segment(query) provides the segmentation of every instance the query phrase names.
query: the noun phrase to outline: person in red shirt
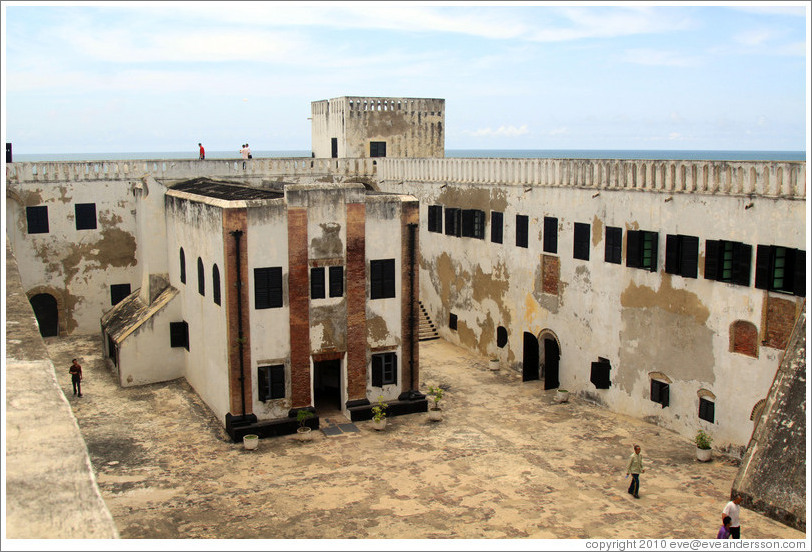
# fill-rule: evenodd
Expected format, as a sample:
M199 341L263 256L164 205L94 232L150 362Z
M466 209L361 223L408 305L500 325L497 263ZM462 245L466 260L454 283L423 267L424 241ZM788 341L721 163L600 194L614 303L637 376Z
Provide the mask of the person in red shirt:
M69 369L72 379L73 390L73 394L76 395L78 391L78 397L82 397L81 387L82 373L82 369L75 357L72 361L72 364Z
M202 143L199 143L199 156L200 160L204 160L205 158L205 151L203 145L202 147Z

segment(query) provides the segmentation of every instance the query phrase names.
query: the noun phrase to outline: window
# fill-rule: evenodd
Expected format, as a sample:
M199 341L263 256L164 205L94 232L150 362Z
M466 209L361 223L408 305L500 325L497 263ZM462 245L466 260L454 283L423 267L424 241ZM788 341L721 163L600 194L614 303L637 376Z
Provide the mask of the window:
M705 271L705 279L720 281L746 286L750 285L750 274L752 251L752 245L722 240L706 240Z
M591 363L591 372L590 381L594 384L597 389L609 389L611 386L611 376L610 378L611 365L609 360L599 356L599 361Z
M258 400L263 402L274 399L285 398L285 370L284 365L271 365L269 366L258 366L257 370L258 372L257 384L258 388Z
M479 239L484 239L485 214L482 210L469 209L462 211L462 226L461 235L465 237L471 237Z
M221 305L220 275L218 266L214 263L212 270L212 286L213 300L216 305Z
M370 299L393 298L396 296L395 291L395 259L386 259L384 260L374 260L370 261Z
M127 284L113 284L110 286L111 300L111 305L115 305L128 296L131 292L131 286L128 282Z
M543 240L543 248L544 252L553 253L557 253L557 243L558 223L558 219L554 217L544 217Z
M805 251L796 249L776 246L757 245L756 274L755 288L794 294L801 297L805 297L806 276L805 271Z
M344 266L331 266L329 269L329 297L343 297L344 293Z
M700 419L713 423L715 418L715 403L711 401L704 398L699 398L699 411L698 415Z
M457 208L445 208L445 234L459 237L461 234L461 211Z
M450 313L449 318L449 329L453 330L457 330L457 315L453 313Z
M97 229L96 210L95 203L75 204L75 224L77 230Z
M520 215L516 214L516 246L521 247L528 248L528 217L524 215Z
M376 141L378 142L370 142L370 157L386 157L386 142Z
M33 207L26 207L27 222L28 234L45 233L49 233L48 210L48 206L35 206Z
M443 229L443 207L440 205L430 205L428 208L428 231L431 232L442 233Z
M605 253L605 262L621 264L622 260L622 228L618 227L607 227L606 230Z
M680 275L688 278L696 278L697 276L699 238L695 236L679 235L675 235L667 234L666 239L665 272L667 273Z
M500 244L503 243L503 212L491 211L491 242Z
M201 296L205 296L205 279L204 266L201 258L198 258L197 263L198 288L198 291Z
M657 269L658 243L658 233L649 231L629 230L627 233L627 253L626 266L644 269L655 273Z
M659 403L664 408L669 405L669 384L658 380L652 379L651 382L651 400L656 403Z
M508 340L508 336L506 328L500 325L497 329L497 338L496 342L498 348L504 348Z
M180 270L180 279L181 283L186 283L186 276L185 253L183 248L180 248L179 256Z
M574 226L573 258L584 260L589 260L590 243L590 225L586 223L578 223L576 222Z
M182 347L189 351L189 339L188 326L187 322L184 321L180 322L174 322L170 323L170 347Z
M372 386L377 387L381 387L384 385L397 383L397 355L393 352L388 353L372 354Z
M311 299L320 299L325 298L325 274L324 267L315 267L311 268L310 275Z
M282 281L282 267L271 267L269 268L254 268L255 309L279 308L283 306Z

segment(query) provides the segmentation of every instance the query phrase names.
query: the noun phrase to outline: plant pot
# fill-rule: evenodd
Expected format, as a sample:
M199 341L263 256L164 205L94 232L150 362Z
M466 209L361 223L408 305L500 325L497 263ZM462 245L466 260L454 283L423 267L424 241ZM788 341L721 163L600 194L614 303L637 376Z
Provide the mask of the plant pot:
M439 408L435 408L428 409L428 419L431 421L441 421L442 419L442 410Z
M555 400L556 402L563 403L568 402L569 397L569 393L568 390L558 389L556 393L554 401Z
M427 406L429 410L436 407L436 399L434 395L428 395L426 396L427 400Z
M697 460L701 462L705 462L710 461L712 453L712 449L704 449L697 447L696 452Z
M489 364L489 369L492 371L498 371L500 368L500 361L497 359L490 359Z
M246 450L253 450L257 448L259 440L258 435L254 434L248 434L243 437L243 445Z
M378 431L382 431L386 426L386 422L387 422L386 418L381 418L383 419L377 420L377 421L373 419L372 422L372 428Z
M297 436L298 440L303 441L312 441L312 429L306 426L305 427L301 427L297 429Z

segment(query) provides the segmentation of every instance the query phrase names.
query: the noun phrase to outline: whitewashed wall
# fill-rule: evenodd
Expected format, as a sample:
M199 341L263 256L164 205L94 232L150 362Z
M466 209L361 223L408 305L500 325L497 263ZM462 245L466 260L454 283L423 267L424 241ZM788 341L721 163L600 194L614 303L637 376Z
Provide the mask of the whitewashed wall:
M180 297L176 297L127 337L119 346L117 360L120 384L124 387L134 386L177 379L186 375L186 350L182 348L171 348L170 343L169 323L182 320Z

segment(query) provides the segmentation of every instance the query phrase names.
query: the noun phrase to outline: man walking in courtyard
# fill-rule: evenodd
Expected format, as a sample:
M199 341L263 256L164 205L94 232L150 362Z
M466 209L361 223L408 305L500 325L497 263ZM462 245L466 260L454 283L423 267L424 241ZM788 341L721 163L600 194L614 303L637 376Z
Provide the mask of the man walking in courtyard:
M628 493L633 495L637 500L639 497L639 475L645 471L642 465L641 447L635 443L634 448L634 453L630 456L627 467L627 476L632 475L632 480L628 490Z
M71 376L73 388L73 394L76 395L78 391L78 397L82 397L81 387L82 373L82 369L75 357L72 361L72 364L69 369Z
M740 511L740 504L742 500L742 496L735 495L731 501L729 501L723 510L723 518L730 516L730 533L732 539L740 539L740 521L739 517Z

